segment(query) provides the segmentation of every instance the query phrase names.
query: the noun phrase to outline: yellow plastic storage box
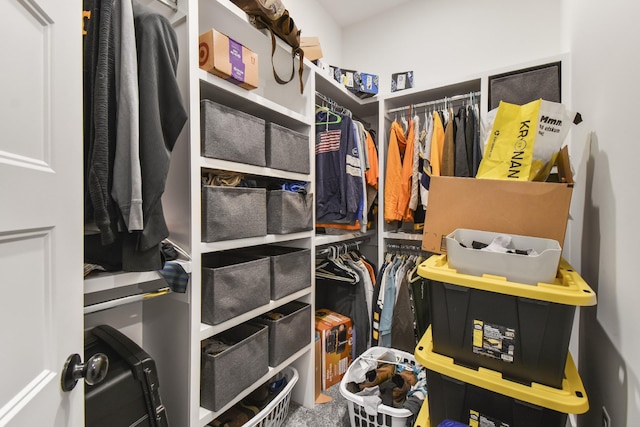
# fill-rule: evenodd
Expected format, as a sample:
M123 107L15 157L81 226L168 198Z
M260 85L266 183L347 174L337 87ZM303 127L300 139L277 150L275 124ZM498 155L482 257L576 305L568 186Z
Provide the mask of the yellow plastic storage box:
M414 422L414 427L429 427L431 426L429 410L428 405L428 395L424 401L415 423Z
M567 356L561 388L555 388L536 383L526 385L505 379L498 372L482 368L473 369L456 365L452 358L434 352L430 327L415 348L415 360L426 368L429 394L428 409L424 405L414 426L427 427L426 421L437 427L443 420L449 419L473 426L493 425L498 426L541 427L565 427L568 414L582 414L589 410L588 399L583 385L571 356Z
M456 364L474 368L482 367L501 372L507 378L527 384L534 382L557 388L561 387L576 306L590 306L596 304L596 295L581 277L565 260L561 259L554 283L539 283L535 286L507 281L504 277L487 275L479 276L461 274L449 267L447 255L433 255L418 266L418 275L430 280L428 286L432 319L433 345L435 352L453 358Z

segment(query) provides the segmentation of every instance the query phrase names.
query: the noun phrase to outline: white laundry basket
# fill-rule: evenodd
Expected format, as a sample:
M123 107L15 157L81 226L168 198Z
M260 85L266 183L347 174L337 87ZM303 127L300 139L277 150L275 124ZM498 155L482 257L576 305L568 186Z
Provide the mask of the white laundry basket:
M287 416L290 403L291 393L293 388L298 380L299 376L297 371L294 367L290 366L282 370L287 382L282 391L264 408L247 422L243 427L280 427Z
M395 408L382 404L378 405L377 411L377 415L370 415L366 413L363 403L363 398L347 390L346 386L352 376L351 372L358 360L364 358L376 360L386 353L391 352L395 355L396 362L416 366L417 364L413 355L396 349L381 347L371 347L355 360L347 370L340 384L340 391L342 395L348 401L348 405L351 427L405 427L408 418L413 415L409 410L401 408Z

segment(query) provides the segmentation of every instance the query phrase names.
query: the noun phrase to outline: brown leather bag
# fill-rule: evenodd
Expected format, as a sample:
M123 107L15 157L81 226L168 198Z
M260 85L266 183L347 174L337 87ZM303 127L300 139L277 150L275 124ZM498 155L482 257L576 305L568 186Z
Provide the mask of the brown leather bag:
M250 22L258 29L267 28L271 34L272 44L272 55L271 59L273 72L275 80L280 84L285 84L289 82L294 78L295 72L295 57L299 56L299 68L300 92L303 93L303 66L304 52L300 47L300 31L286 9L278 10L275 8L269 8L264 6L265 0L232 0L230 1L243 10L249 17ZM292 49L292 69L291 74L288 79L284 79L279 76L276 71L273 62L276 46L275 36L277 36L288 44Z

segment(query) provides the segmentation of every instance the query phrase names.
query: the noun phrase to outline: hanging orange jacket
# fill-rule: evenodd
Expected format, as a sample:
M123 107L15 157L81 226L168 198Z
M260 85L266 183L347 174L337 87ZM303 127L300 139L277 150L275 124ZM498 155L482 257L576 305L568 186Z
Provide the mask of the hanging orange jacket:
M413 121L409 118L407 135L405 135L401 125L395 121L391 124L385 179L384 202L384 215L385 221L389 222L398 220L413 221L413 213L409 208L409 204L411 188L411 182L413 171L413 156L414 134Z
M365 130L366 136L366 146L367 156L369 160L369 169L367 169L365 173L366 183L370 186L376 189L378 188L378 181L379 175L378 160L377 151L373 140L369 132Z

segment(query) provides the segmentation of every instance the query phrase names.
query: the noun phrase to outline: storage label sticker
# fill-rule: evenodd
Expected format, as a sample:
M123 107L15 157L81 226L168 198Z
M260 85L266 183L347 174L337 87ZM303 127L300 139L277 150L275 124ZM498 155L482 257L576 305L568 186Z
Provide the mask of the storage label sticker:
M503 326L486 323L483 320L473 320L473 353L479 354L502 360L511 363L513 362L515 337L515 329Z
M500 421L486 416L477 411L470 409L469 412L470 413L469 418L469 427L510 427L509 424Z

